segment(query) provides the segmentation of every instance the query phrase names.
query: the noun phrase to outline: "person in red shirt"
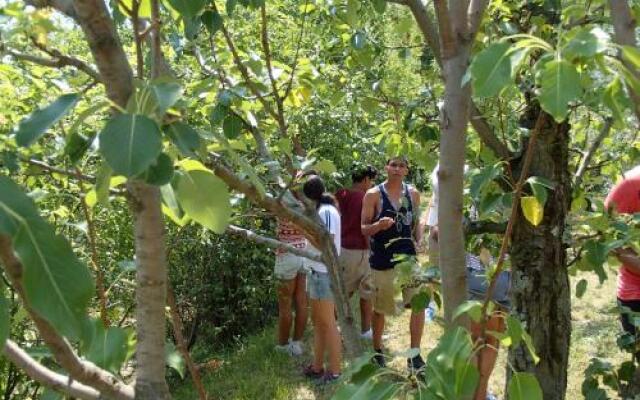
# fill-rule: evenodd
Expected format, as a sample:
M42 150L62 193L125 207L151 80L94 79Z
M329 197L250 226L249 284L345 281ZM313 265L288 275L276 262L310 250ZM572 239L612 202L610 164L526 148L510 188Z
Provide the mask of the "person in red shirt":
M351 174L352 184L350 188L343 188L338 190L335 196L338 202L341 216L341 248L339 260L342 269L343 279L349 298L358 290L360 301L361 329L361 337L368 339L372 338L371 324L372 312L372 304L371 300L372 292L371 275L369 263L369 247L368 238L362 235L361 226L362 201L367 190L371 188L377 175L377 170L373 166L369 166L355 168Z
M617 297L619 305L628 308L634 312L640 312L640 257L632 248L616 248L612 252L622 264L618 275L617 288ZM605 201L605 208L614 210L621 214L632 214L640 212L640 166L638 166L624 174L623 180L613 186ZM623 312L620 319L623 329L631 334L636 335L636 328L628 314ZM638 352L636 355L637 359L640 355Z

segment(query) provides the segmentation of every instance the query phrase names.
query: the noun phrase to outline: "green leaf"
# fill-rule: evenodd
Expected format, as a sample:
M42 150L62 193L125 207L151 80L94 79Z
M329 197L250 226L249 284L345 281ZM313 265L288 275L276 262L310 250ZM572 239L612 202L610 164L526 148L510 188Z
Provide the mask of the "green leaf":
M582 298L582 297L586 291L588 283L586 279L581 279L576 285L575 294L577 298Z
M603 95L603 104L610 109L615 121L619 123L624 123L624 112L630 105L629 101L623 89L621 81L619 77L615 77L607 86L604 90Z
M545 178L540 177L536 176L530 176L526 182L530 185L535 198L543 208L546 203L547 197L547 189L553 189L554 186L552 182Z
M174 166L173 161L166 153L161 153L155 163L150 166L142 175L142 179L151 185L160 186L168 184L171 180L174 174Z
M313 167L317 172L329 175L334 173L337 171L336 167L332 161L330 160L325 159L319 161L315 163Z
M165 345L165 361L167 366L177 371L181 378L183 378L186 370L185 363L183 358L172 342L167 342Z
M622 46L622 54L624 59L632 64L636 69L636 70L640 69L640 50L634 46Z
M111 167L116 173L128 177L136 176L148 168L158 157L162 149L162 141L160 132L156 123L152 120L144 116L135 114L120 114L110 120L99 134L100 152Z
M214 35L216 32L222 28L223 22L221 15L216 11L207 10L202 14L201 19L207 30L209 31L210 35Z
M188 18L192 18L197 16L206 4L206 0L168 0L172 7L182 15Z
M458 306L453 315L453 320L457 319L460 316L465 313L469 315L474 322L479 322L482 316L481 312L482 308L482 303L474 300L470 300L465 302Z
M105 101L99 101L81 112L70 128L66 140L64 151L64 155L68 156L71 162L75 164L86 152L89 148L95 136L92 132L88 138L79 133L80 128L88 118L96 115L101 110L109 105L109 103Z
M373 4L373 6L376 12L381 13L381 14L385 12L387 5L387 1L385 0L371 0Z
M522 325L520 321L512 316L508 316L506 319L506 333L511 339L511 345L515 347L519 345L522 340L524 331Z
M110 185L111 178L113 170L110 167L106 162L101 162L101 164L96 175L95 191L96 193L96 201L104 206L108 205L108 201Z
M577 58L589 58L606 51L609 43L609 35L600 28L596 27L597 28L580 28L579 32L567 43L562 52L564 57L569 60L573 60Z
M224 232L228 224L231 214L231 209L228 189L224 182L209 171L199 170L192 170L180 174L177 189L177 193L178 200L183 210L195 221L216 233L220 234Z
M158 114L161 115L165 113L167 109L173 106L182 96L182 86L178 83L174 81L165 81L163 82L157 82L151 85L151 89L157 101L158 109Z
M542 109L552 115L557 122L563 121L567 117L569 103L578 99L582 93L582 89L580 83L580 76L574 65L564 60L556 60L546 63L542 72L540 80L540 92L539 99Z
M126 330L116 327L110 327L106 330L101 320L94 320L92 324L92 336L88 343L88 348L86 352L85 357L100 367L108 370L113 373L117 373L125 361L128 351L128 340Z
M427 307L429 303L430 299L429 293L424 289L417 294L412 297L411 302L411 308L413 312L423 312Z
M67 114L76 104L81 96L74 94L66 94L61 96L52 103L44 108L34 111L26 118L21 121L15 131L16 138L16 142L19 146L28 147L40 137L54 124Z
M482 191L487 186L500 175L502 166L501 163L496 163L496 164L488 166L484 168L478 173L471 176L470 191L471 196L476 199L478 198Z
M196 156L195 151L201 147L201 139L199 133L189 125L181 122L176 122L164 127L164 132L176 146L185 157L192 157Z
M359 50L363 49L366 43L366 37L365 33L359 30L352 35L352 36L350 41L351 45L354 49Z
M537 364L540 360L535 351L535 347L534 347L532 339L528 333L526 331L522 330L522 338L534 362L534 364Z
M223 131L225 135L228 139L234 139L238 137L242 133L243 123L242 119L235 114L230 114L223 120Z
M72 339L76 339L80 337L87 307L94 293L94 283L88 268L80 262L73 252L69 243L62 237L56 234L52 227L40 216L32 200L21 191L20 187L6 177L0 177L0 232L11 235L14 252L23 265L23 284L27 300L33 309L53 325L58 331Z
M508 388L509 400L542 400L543 398L540 386L535 376L532 373L516 372L512 375Z
M493 43L474 57L470 68L473 81L473 87L474 95L480 97L488 97L496 95L506 86L511 82L511 60L509 53L511 45L507 42Z
M226 11L229 16L231 16L233 13L237 4L237 0L227 0L226 5Z

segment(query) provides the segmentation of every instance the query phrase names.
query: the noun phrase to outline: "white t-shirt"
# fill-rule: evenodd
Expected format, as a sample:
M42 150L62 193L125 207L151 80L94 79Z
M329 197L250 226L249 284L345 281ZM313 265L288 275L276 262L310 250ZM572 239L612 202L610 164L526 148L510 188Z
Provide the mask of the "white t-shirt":
M431 201L429 207L428 214L427 225L431 227L438 225L438 209L439 197L438 178L437 174L439 169L439 162L432 172L430 178L432 186L432 194Z
M323 224L332 236L333 234L334 243L337 253L339 254L341 247L341 223L339 211L334 206L327 204L323 204L318 208L318 213ZM328 272L326 265L323 263L307 259L306 260L306 266L317 272L326 273ZM320 254L320 251L309 242L307 242L307 250L313 253Z

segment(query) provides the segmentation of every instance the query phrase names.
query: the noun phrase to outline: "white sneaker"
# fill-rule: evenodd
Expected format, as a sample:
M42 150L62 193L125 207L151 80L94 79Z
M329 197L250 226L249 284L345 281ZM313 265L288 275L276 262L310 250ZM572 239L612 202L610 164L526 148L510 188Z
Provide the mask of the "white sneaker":
M301 341L291 341L289 344L289 351L292 356L300 356L304 353Z
M276 351L289 354L290 356L291 352L290 343L289 343L285 345L276 345L275 347Z
M372 329L370 329L365 332L362 332L360 335L360 336L362 339L371 340L373 339Z

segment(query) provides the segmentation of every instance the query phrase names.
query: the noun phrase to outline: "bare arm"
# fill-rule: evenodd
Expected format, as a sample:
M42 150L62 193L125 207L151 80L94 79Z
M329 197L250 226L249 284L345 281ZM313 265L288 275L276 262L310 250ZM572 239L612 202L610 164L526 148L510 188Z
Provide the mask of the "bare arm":
M624 249L620 248L612 251L618 260L627 268L633 273L640 276L640 257L633 249L627 248Z
M423 237L423 233L424 227L421 220L419 213L420 213L420 194L415 188L411 188L411 192L410 193L412 201L412 205L413 209L417 216L414 218L413 235L417 244L421 243Z
M393 218L385 217L373 223L372 222L375 216L376 210L376 206L378 202L380 194L376 189L371 189L364 195L361 218L361 231L364 236L371 236L383 230L390 228L394 223Z

